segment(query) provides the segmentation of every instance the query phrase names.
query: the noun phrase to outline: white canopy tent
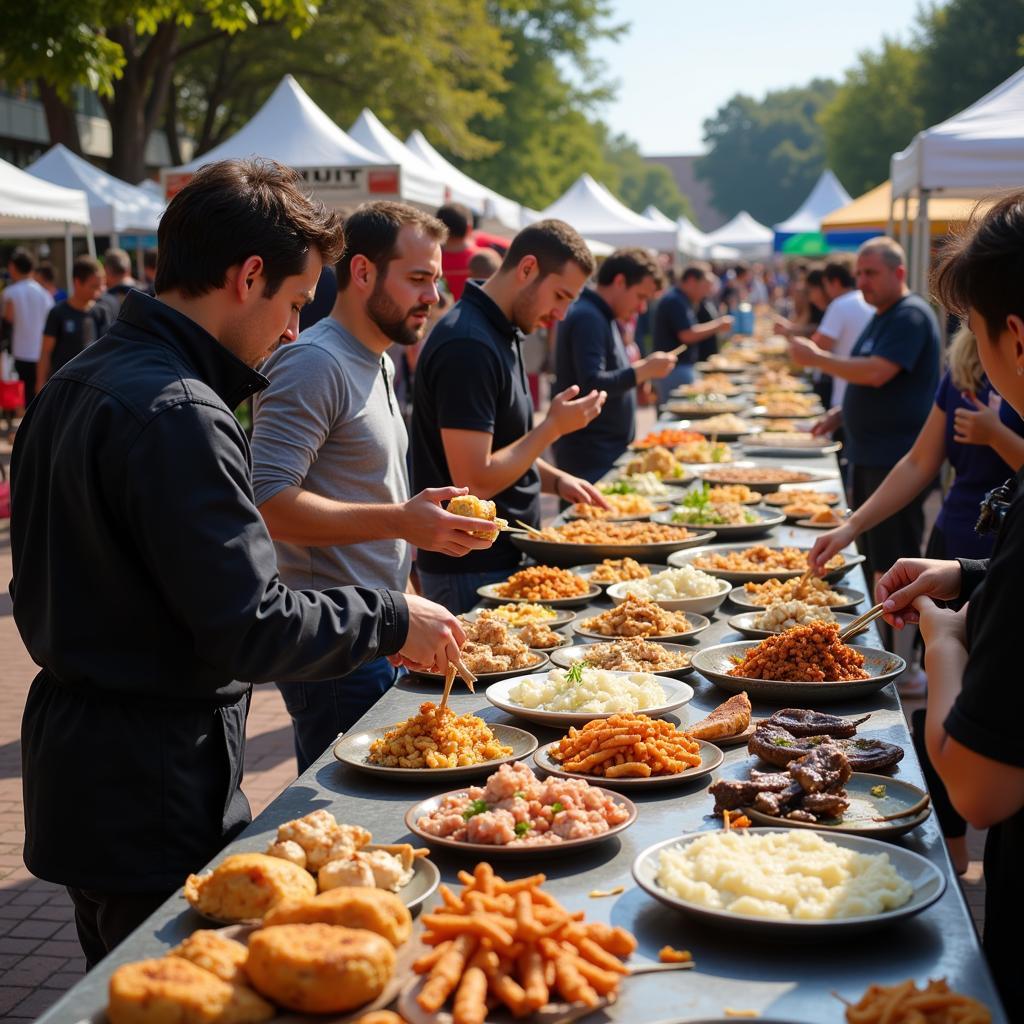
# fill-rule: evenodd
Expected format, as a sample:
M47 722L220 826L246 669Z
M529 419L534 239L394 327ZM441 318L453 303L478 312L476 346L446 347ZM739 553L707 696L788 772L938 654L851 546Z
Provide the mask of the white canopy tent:
M461 203L483 217L485 221L492 221L501 227L515 231L521 226L521 206L471 178L448 161L436 150L419 130L414 130L405 142L408 149L435 170L445 185L449 201Z
M200 166L217 160L258 156L273 159L298 171L317 196L330 206L350 207L370 197L395 199L400 195L402 171L396 163L384 160L352 139L319 108L291 75L285 75L270 97L245 126L227 140L183 166L162 170L161 175L167 197L173 196Z
M438 171L414 153L398 138L389 131L371 110L364 108L349 130L349 136L384 162L395 164L401 168L401 196L403 200L421 205L434 211L446 201L446 188Z
M0 159L0 237L19 239L44 238L63 236L65 240L65 265L68 282L71 278L72 252L72 236L86 234L89 252L95 255L95 246L86 194L82 190L67 188L44 181Z
M674 223L667 227L658 227L647 218L631 210L614 197L607 189L588 174L583 174L561 197L543 211L542 217L563 219L586 237L615 246L639 246L666 252L676 252L676 231Z
M667 228L675 228L675 222L654 205L650 204L642 211L642 215L653 223L660 227Z
M819 232L822 218L853 201L831 169L825 169L802 204L790 217L774 226L776 236L788 236L798 234Z
M975 199L998 189L1019 187L1024 178L1024 67L1008 79L960 113L917 134L909 146L891 158L892 201L917 195L919 203L913 239L909 239L909 224L906 216L901 224L900 238L909 253L911 266L911 287L921 293L926 286L930 252L928 200L934 194Z
M740 256L752 259L766 259L771 256L774 237L772 229L758 222L747 211L741 211L731 221L705 236L708 246L723 245L738 251Z

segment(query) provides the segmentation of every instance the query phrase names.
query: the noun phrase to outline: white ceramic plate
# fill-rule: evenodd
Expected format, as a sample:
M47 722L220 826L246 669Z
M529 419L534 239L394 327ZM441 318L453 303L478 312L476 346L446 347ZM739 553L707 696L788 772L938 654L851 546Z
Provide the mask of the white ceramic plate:
M805 569L730 570L706 567L694 564L700 558L710 555L725 555L742 552L759 545L751 543L725 545L709 545L677 552L668 557L669 565L677 567L692 564L708 574L733 584L742 584L748 582L762 582L772 579L786 580L798 578L803 575ZM830 582L839 580L855 567L865 561L865 555L843 553L844 563L836 568L828 571L822 578ZM801 548L796 545L777 545L770 545L772 550L779 550L783 547L793 547L807 554L811 548Z
M590 563L577 566L572 569L575 574L579 575L588 582L588 584L599 586L602 590L606 590L616 582L597 581L592 583L592 574L598 567L599 563ZM664 570L665 566L657 564L642 563L649 571L651 575Z
M746 612L731 616L728 620L728 625L734 630L751 639L762 639L783 632L782 628L769 630L757 627L752 623L762 612ZM851 624L858 616L848 613L839 613L833 612L833 617L842 629Z
M728 595L730 586L727 581L719 580L719 589L716 594L708 596L668 599L651 599L665 610L680 611L690 614L700 615L713 612L723 603ZM608 595L616 604L620 604L626 599L629 582L610 585L607 591ZM667 567L659 567L659 571L663 571Z
M830 589L845 598L844 602L838 605L831 606L834 612L840 609L848 609L857 607L865 601L865 595L860 591L845 586L830 585ZM737 586L729 593L729 600L737 606L758 611L763 610L764 606L753 603L748 596L743 586Z
M498 583L484 585L477 588L477 594L481 597L499 604L510 603L535 603L554 608L576 607L584 606L601 594L601 588L592 583L586 593L567 597L542 599L507 597L502 595L497 589L505 584Z
M690 624L690 628L682 632L678 633L646 637L645 639L673 642L694 637L708 628L711 623L707 617L687 610L686 615L687 620ZM578 620L573 629L577 635L604 642L624 638L619 636L609 636L587 629L584 624L591 619Z

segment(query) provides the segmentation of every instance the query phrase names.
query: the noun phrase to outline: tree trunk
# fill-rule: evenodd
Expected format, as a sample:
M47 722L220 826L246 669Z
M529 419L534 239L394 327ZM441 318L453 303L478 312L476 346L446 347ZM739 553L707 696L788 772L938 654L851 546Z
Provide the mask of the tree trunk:
M168 95L167 104L164 120L164 130L167 140L171 166L178 166L184 163L182 156L177 120L177 86L173 81Z
M61 98L56 89L41 76L36 82L45 113L50 144L54 145L61 143L77 155L82 155L81 144L75 112L72 106Z

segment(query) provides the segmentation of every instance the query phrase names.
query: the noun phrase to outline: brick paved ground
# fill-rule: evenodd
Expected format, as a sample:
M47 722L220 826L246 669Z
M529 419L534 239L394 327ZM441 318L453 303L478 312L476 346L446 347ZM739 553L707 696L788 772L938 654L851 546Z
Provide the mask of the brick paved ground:
M10 548L6 522L0 522L0 1020L11 1022L32 1021L83 975L84 963L76 937L70 901L62 888L37 880L30 875L22 862L23 824L21 796L19 727L25 696L35 670L15 631L7 588L11 573ZM244 789L256 814L295 777L290 721L275 687L263 686L256 689L249 720ZM971 865L963 886L979 927L983 916L984 885L981 876L981 836L971 835ZM6 463L10 450L0 443L0 458ZM650 416L642 409L642 426L645 430Z

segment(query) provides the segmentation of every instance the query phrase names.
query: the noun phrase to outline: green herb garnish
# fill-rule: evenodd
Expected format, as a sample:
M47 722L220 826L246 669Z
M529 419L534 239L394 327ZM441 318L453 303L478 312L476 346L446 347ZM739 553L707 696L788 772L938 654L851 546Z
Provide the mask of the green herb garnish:
M566 679L568 683L577 684L582 682L584 666L582 662L576 662L566 671Z
M876 797L881 798L886 796L886 785L882 784L871 787L870 794Z
M551 805L551 808L554 815L564 810L564 805L560 802L556 802Z
M614 483L602 485L600 489L603 494L608 494L625 495L635 493L636 489L633 485L626 481L619 481Z
M488 805L484 800L479 799L471 802L467 808L462 813L463 818L467 821L473 817L488 810Z
M793 742L783 737L776 737L772 739L773 745L778 747L789 748L794 746Z
M525 791L517 791L513 794L514 798L521 799L526 799Z
M522 837L531 829L531 823L526 821L522 821L515 824L514 830L516 835Z

